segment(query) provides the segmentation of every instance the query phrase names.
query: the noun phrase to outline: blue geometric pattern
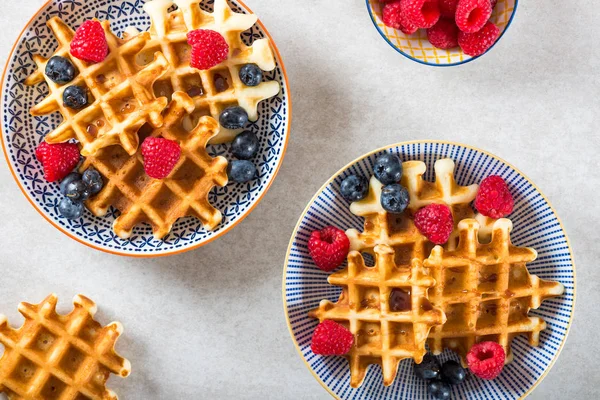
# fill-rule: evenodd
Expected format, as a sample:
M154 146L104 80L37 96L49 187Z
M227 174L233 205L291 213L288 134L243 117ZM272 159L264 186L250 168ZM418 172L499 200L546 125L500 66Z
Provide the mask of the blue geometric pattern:
M128 27L133 25L142 30L149 28L150 21L142 8L146 1L94 0L54 0L42 9L20 37L14 52L9 60L2 93L3 139L8 155L8 162L28 196L39 209L66 232L95 247L125 254L164 254L197 246L214 237L244 217L267 189L281 163L288 136L290 104L281 60L276 58L277 66L274 71L265 73L266 79L280 82L281 90L280 95L259 104L259 121L250 124L247 128L257 134L260 140L260 151L255 160L259 173L259 178L249 183L233 184L213 190L210 194L210 202L223 213L223 222L213 231L206 231L197 219L190 217L181 219L174 225L171 233L162 240L154 239L150 225L143 225L136 228L129 240L120 239L113 232L112 227L117 211L112 209L106 217L96 217L87 211L79 220L69 221L58 215L57 206L61 198L58 184L45 182L41 165L35 157L35 150L45 135L54 129L62 120L58 113L48 116L32 117L28 110L43 99L47 93L46 85L26 86L22 82L36 69L31 57L35 54L50 55L58 44L46 26L46 21L55 16L62 18L69 26L76 28L84 21L91 18L108 19L113 30L120 35ZM268 36L257 23L252 29L242 34L244 40L249 46L254 40ZM219 155L232 159L228 145L209 146L209 153L214 156ZM246 9L234 1L229 1L234 11L248 13ZM213 0L202 2L202 8L211 12Z
M492 174L501 175L507 182L514 197L515 205L513 212L507 217L513 221L512 241L515 245L534 247L538 252L538 258L528 266L529 271L543 279L559 281L565 286L565 295L544 301L538 310L532 310L531 314L543 318L547 323L547 329L541 332L539 348L530 346L525 336L519 336L511 343L515 361L506 366L499 377L491 381L485 381L472 376L464 383L453 387L452 399L513 399L522 397L533 388L556 359L565 341L573 313L575 282L575 269L566 234L556 214L539 190L522 174L494 156L479 150L455 144L432 142L418 142L393 146L373 153L346 167L318 192L300 219L291 241L284 274L285 308L292 336L302 356L314 373L335 396L345 399L418 399L427 398L426 384L414 376L412 360L401 361L396 381L389 387L384 387L380 366L370 366L363 385L357 389L351 389L348 363L343 357L323 357L310 351L310 341L317 321L308 317L308 311L317 307L323 298L336 302L342 289L331 285L326 281L329 274L316 268L307 251L307 241L312 231L332 224L342 229L356 228L362 231L363 220L350 212L348 202L339 195L340 182L348 175L355 174L371 177L374 159L385 151L398 154L403 161L420 160L427 164L426 180L433 181L434 161L441 158L452 158L456 164L455 176L459 185L473 184ZM446 351L440 359L459 359L453 352Z

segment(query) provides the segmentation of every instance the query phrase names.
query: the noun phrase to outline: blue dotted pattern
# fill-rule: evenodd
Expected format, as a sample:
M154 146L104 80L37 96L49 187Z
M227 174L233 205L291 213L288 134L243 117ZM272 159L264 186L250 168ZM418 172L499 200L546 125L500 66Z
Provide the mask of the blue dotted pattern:
M279 81L282 89L278 96L260 103L258 121L249 124L248 129L256 133L260 141L260 151L254 160L259 172L259 178L249 183L228 185L222 188L215 188L209 195L209 201L224 214L222 223L213 231L205 230L198 220L192 217L182 218L174 225L171 233L162 240L156 240L149 225L136 227L131 238L125 241L114 234L112 225L119 211L111 209L106 217L96 217L87 211L79 220L68 221L59 215L57 207L61 198L58 185L44 181L42 167L35 157L35 150L45 135L59 125L62 119L59 113L40 117L32 117L29 113L30 108L41 101L47 95L47 87L44 83L30 88L22 83L36 68L32 58L34 54L51 55L58 45L51 32L46 26L46 20L56 16L64 20L69 26L76 28L87 19L96 18L110 21L112 30L119 35L131 25L145 31L151 22L143 10L144 1L92 0L55 0L42 9L21 36L8 64L6 77L3 83L2 104L3 139L8 155L8 161L28 196L42 212L68 233L94 246L125 254L163 254L197 246L209 240L244 217L265 191L272 180L283 157L289 126L289 109L288 90L283 73L282 60L276 59L277 65L274 71L265 73L265 80ZM243 41L249 45L255 40L266 37L266 33L257 25L242 34ZM215 145L208 148L211 156L222 156L232 159L228 145ZM245 9L234 1L229 2L235 12L248 13ZM212 11L213 1L203 1L201 7L207 11Z
M341 181L351 173L371 177L374 160L385 151L398 154L403 161L420 160L427 164L426 179L432 181L435 161L441 158L452 158L456 164L455 177L460 186L473 184L492 174L501 175L507 182L515 200L514 212L507 217L513 221L512 239L515 245L534 247L538 252L538 258L527 266L529 271L543 279L559 281L565 286L565 295L545 301L538 310L532 310L530 314L543 318L547 323L547 329L541 332L540 347L529 346L526 336L518 336L512 343L514 361L506 367L496 380L486 381L470 376L465 383L452 387L452 399L518 399L535 385L556 358L566 336L573 311L575 276L574 266L566 235L554 211L542 195L525 176L492 155L459 145L430 142L417 142L391 147L367 156L346 168L319 193L300 220L298 229L294 233L284 278L285 306L293 337L307 363L326 386L338 397L344 399L422 399L428 397L425 383L414 376L412 360L403 360L400 364L397 377L392 386L384 387L381 369L378 365L370 366L363 385L357 389L351 388L348 363L343 357L325 357L311 353L310 342L317 321L308 317L308 311L317 307L322 299L337 301L342 288L328 284L327 279L329 274L316 268L308 253L307 242L311 232L332 224L342 229L356 228L362 231L363 219L349 212L349 203L338 194ZM454 353L447 351L441 355L441 360L459 359Z

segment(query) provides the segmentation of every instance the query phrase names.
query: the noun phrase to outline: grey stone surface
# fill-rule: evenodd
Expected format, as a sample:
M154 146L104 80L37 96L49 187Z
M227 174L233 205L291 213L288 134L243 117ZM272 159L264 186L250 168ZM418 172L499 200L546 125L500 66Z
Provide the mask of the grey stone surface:
M22 320L15 309L20 300L37 302L51 292L59 293L61 310L69 311L71 298L80 291L99 303L99 319L104 323L119 319L126 329L117 349L133 362L133 375L125 381L112 377L109 384L124 399L257 399L326 399L330 397L311 376L293 347L283 315L281 295L281 274L289 237L302 210L318 188L338 169L364 152L395 142L417 139L443 139L466 143L489 151L516 165L544 191L561 217L572 242L577 264L577 304L574 324L564 350L548 376L530 396L535 399L553 398L594 399L600 396L598 383L600 346L595 339L599 326L600 252L598 192L600 139L598 135L600 82L598 9L596 1L522 0L513 26L491 54L465 66L441 69L425 67L403 58L382 41L368 18L364 1L258 0L248 2L270 30L286 62L292 89L294 119L287 157L273 187L258 208L228 235L198 250L172 257L152 260L127 259L94 251L73 241L45 222L23 197L5 166L0 166L0 277L0 309L15 324ZM0 58L3 66L12 44L29 18L43 4L44 0L1 1Z

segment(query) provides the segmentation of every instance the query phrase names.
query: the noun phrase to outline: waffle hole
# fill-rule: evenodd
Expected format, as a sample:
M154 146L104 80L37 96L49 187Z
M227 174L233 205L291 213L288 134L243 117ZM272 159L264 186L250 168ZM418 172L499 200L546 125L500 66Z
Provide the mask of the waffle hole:
M172 211L178 207L181 202L178 196L173 193L167 186L163 186L151 201L150 206L157 211L161 218L166 219L167 216L172 213Z
M156 97L167 97L168 100L171 101L174 90L171 82L168 78L167 80L158 80L154 83L153 88Z
M464 288L467 287L468 271L468 266L464 266L462 267L456 267L448 268L444 270L444 275L442 279L444 286L443 292L445 295L454 294L460 294L465 293L468 291Z
M359 311L371 309L372 310L380 310L380 305L379 290L380 289L376 288L363 287L358 289L359 291L359 295L361 300L358 309Z
M183 190L187 192L191 191L196 183L202 178L204 174L201 168L199 168L191 159L186 159L181 166L178 167L176 171L174 171L171 179L181 186Z
M404 269L410 268L412 260L414 256L414 244L406 244L394 246L395 256L394 260L397 268Z
M187 40L182 42L176 43L173 46L174 54L176 58L176 65L180 66L184 66L184 65L189 63L190 59L191 50L191 46L187 42Z
M136 162L134 166L128 171L124 177L123 177L125 181L132 183L133 187L137 190L138 194L142 192L149 184L152 180L145 172L143 165L139 162Z
M183 118L183 127L188 133L195 129L198 125L200 119L205 116L212 116L209 107L201 107L196 109L193 113Z
M447 319L447 322L443 326L442 331L454 331L463 330L465 327L467 319L466 318L466 314L467 308L465 304L461 303L455 303L448 306L445 311ZM475 328L474 326L469 328Z
M38 352L43 353L47 353L52 346L56 340L56 337L50 332L46 328L42 328L38 333L34 339L32 349Z
M41 397L45 399L52 400L61 398L61 396L67 385L59 379L54 376L51 376L46 383L40 393Z
M381 346L381 329L379 323L369 322L363 322L360 327L355 336L355 339L357 347L361 347L365 346L372 347L379 349Z
M389 323L390 333L390 348L399 348L409 346L409 347L414 345L414 334L413 325L410 323Z
M38 367L34 363L29 360L25 358L21 357L18 362L17 366L13 371L11 375L12 379L25 383L29 382L33 378L37 371Z
M478 330L487 328L495 325L503 310L502 309L503 305L498 301L490 301L482 302L479 306L479 315L476 326Z
M203 86L202 81L199 74L195 73L193 74L186 75L182 78L184 91L191 97L194 98L205 97L205 90Z
M78 336L82 339L87 342L95 342L101 327L100 324L92 320L88 320L84 326L80 330Z
M530 307L529 306L531 301L531 297L530 296L511 300L509 307L509 323L514 323L524 319L528 318L528 312Z
M530 276L525 264L514 264L511 268L509 276L509 286L512 290L527 287L529 284Z
M212 73L212 79L211 81L213 93L217 94L225 92L229 90L233 90L232 79L230 72L227 68L223 68L217 70Z
M60 362L60 366L62 370L70 376L74 377L85 359L85 355L80 351L71 345L68 350L64 355Z
M139 52L135 58L136 63L140 66L145 66L153 62L155 53L161 51L161 47L159 46L156 46L149 48L143 50L143 51Z
M102 70L97 73L95 80L96 84L95 88L103 94L108 92L125 81L126 77L122 75L116 61L112 60L108 65L104 66Z
M497 265L486 265L481 268L479 275L479 280L478 291L482 293L486 293L495 292L496 288L500 275L500 267Z

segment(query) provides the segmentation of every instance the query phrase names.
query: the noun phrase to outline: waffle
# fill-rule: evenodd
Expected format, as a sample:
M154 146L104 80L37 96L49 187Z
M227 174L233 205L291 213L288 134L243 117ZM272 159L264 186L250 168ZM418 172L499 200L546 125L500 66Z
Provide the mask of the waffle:
M82 171L92 166L103 176L105 184L100 193L86 202L88 208L95 216L105 216L111 204L122 213L116 219L113 227L116 234L122 238L130 238L134 226L144 222L151 224L156 239L161 239L168 234L177 219L187 216L193 216L199 219L206 229L213 229L222 221L222 214L209 203L208 194L215 185L224 186L228 183L227 171L227 160L222 157L211 158L206 151L207 142L218 132L218 124L212 117L202 117L195 128L190 133L183 128L183 118L194 110L194 102L186 93L176 92L165 114L163 127L153 130L147 126L140 131L140 136L144 137L152 136L177 141L182 149L180 159L169 176L164 179L152 179L144 172L143 159L140 151L131 157L118 146L112 146L101 150L96 156L87 158L81 167Z
M251 121L256 121L258 117L257 105L262 101L277 95L281 89L279 83L274 81L264 82L254 87L244 86L239 77L239 70L244 64L255 63L264 71L271 71L275 69L275 61L268 39L256 39L251 46L246 46L241 39L241 33L251 28L257 21L255 14L241 14L233 12L225 0L214 0L214 13L203 12L200 7L201 0L151 0L144 5L144 9L151 18L150 34L152 38L138 57L138 63L145 65L152 61L155 52L162 52L172 66L154 85L155 95L171 97L175 91L184 91L194 99L196 109L188 124L191 128L200 116L209 115L218 121L222 110L230 106L238 105L245 109ZM187 33L197 29L210 29L221 33L229 45L230 53L227 60L209 70L200 71L190 66L189 62L191 49L187 42ZM230 142L241 130L229 130L221 127L219 134L211 140L211 144ZM131 34L136 34L134 29L127 31ZM179 8L169 11L175 4Z
M129 361L119 356L114 349L114 345L124 329L120 323L114 322L104 327L94 320L96 309L96 303L81 295L74 297L74 309L69 315L60 315L56 313L57 296L53 293L38 305L23 303L19 304L19 312L26 318L23 326L17 330L10 327L5 316L0 316L0 342L4 347L4 353L0 361L0 391L6 394L9 400L42 399L69 400L117 400L116 394L105 387L106 383L111 373L126 377L130 374L131 366Z
M434 354L438 354L447 347L460 355L464 364L466 354L473 344L482 341L493 341L499 343L504 349L507 355L507 363L512 360L510 345L513 338L520 334L527 334L531 345L535 346L539 345L539 333L546 328L546 324L541 318L529 316L529 310L538 308L544 299L561 295L564 291L563 285L557 282L540 280L537 276L529 274L526 264L535 260L537 256L535 249L513 246L510 241L511 221L507 219L498 219L493 226L491 243L481 244L478 238L479 223L474 219L460 221L458 228L460 238L458 248L450 252L439 246L433 249L429 258L424 261L424 265L436 282L435 287L429 290L429 297L432 304L443 309L447 317L447 322L442 326L434 327L429 334L428 345Z
M152 60L143 68L136 64L135 57L144 47L150 38L148 33L141 34L127 41L120 40L111 32L108 20L102 23L107 39L110 52L104 61L94 65L70 56L70 44L74 36L74 31L58 18L54 16L47 24L60 44L54 55L58 55L69 59L78 70L78 74L72 82L64 85L57 84L45 76L45 70L48 59L36 54L33 58L38 69L24 81L28 85L34 85L45 81L49 89L49 95L30 110L33 116L47 115L58 111L62 114L63 122L45 137L48 143L58 143L76 139L81 145L82 156L94 155L99 149L119 143L128 154L134 154L138 146L137 131L147 122L157 127L162 124L161 113L168 103L167 99L163 97L156 99L151 89L156 79L168 69L168 60L160 53L152 54ZM74 110L63 105L63 93L66 88L73 85L83 86L88 89L90 104L82 110Z
M425 344L428 333L432 326L444 323L445 318L441 310L433 308L427 299L427 290L434 285L435 281L425 273L419 262L415 262L408 266L400 266L395 263L395 251L387 245L378 245L374 248L375 260L375 267L366 267L362 255L357 251L349 252L347 269L331 274L328 279L330 284L342 287L342 292L336 304L324 299L317 309L311 311L308 315L321 321L328 319L336 321L347 327L354 334L355 342L346 357L350 362L351 387L359 387L363 382L368 366L376 363L382 366L384 384L387 386L392 384L396 376L399 363L402 359L411 358L420 364L426 352ZM410 309L403 311L390 311L389 299L392 289L401 289L410 296Z

